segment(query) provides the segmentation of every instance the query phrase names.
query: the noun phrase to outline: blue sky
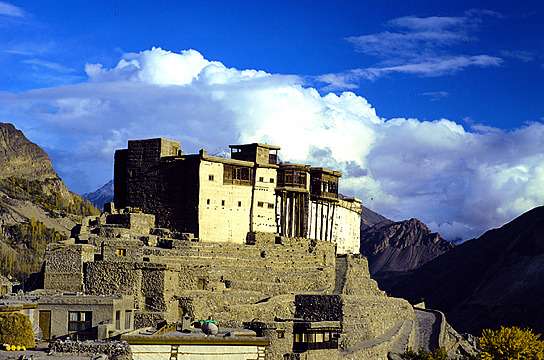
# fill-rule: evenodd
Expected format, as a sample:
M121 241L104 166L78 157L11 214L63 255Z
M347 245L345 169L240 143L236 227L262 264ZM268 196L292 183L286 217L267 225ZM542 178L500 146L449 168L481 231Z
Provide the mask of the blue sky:
M344 172L343 191L361 197L365 204L395 219L419 217L450 238L474 236L491 226L497 226L531 207L544 204L544 91L544 3L536 1L459 1L447 3L432 1L276 1L272 2L214 1L183 2L175 1L0 1L0 121L11 121L47 150L60 174L74 192L92 191L111 178L112 152L134 137L166 136L180 139L188 152L204 147L220 153L228 143L244 141L269 141L282 145L284 159L320 163L339 168Z
M112 66L116 63L121 53L146 49L156 46L175 51L194 47L209 59L218 59L228 66L264 69L268 72L312 76L374 66L396 55L378 56L358 51L347 38L386 32L411 32L388 25L392 19L409 16L427 17L434 16L463 18L470 9L486 9L497 14L475 14L473 24L466 23L452 30L466 33L466 39L443 46L441 52L450 56L488 55L502 59L500 66L469 67L453 74L417 76L402 73L385 75L381 79L356 81L358 88L353 90L364 95L385 117L409 116L425 119L444 117L506 128L516 127L522 122L540 120L544 115L541 86L544 80L544 4L539 1L512 2L508 1L458 1L449 3L432 1L339 1L285 1L263 2L239 1L206 1L190 2L168 1L143 2L133 1L19 1L11 3L24 11L24 18L1 17L0 34L4 52L0 54L0 87L5 90L19 90L80 81L85 78L84 65L90 61Z

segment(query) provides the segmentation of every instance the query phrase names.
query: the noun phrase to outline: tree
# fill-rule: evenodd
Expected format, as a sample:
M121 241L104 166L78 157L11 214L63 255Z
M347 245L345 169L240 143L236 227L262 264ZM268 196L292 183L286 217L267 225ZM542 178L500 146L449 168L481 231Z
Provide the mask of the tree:
M539 340L539 335L534 333L531 329L524 329L515 327L502 327L498 330L484 329L478 343L481 352L479 357L483 360L507 360L511 359L522 360L540 360L544 359L544 341Z

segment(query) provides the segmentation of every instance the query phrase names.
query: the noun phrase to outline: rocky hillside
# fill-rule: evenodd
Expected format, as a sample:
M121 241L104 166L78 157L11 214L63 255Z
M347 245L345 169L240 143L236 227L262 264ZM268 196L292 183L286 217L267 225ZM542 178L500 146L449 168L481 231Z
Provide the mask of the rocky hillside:
M381 223L391 223L393 222L389 219L363 206L362 208L361 221L361 230L363 230L376 224Z
M503 325L528 326L544 334L544 312L541 307L544 297L544 274L544 207L538 207L531 210L498 229L490 230L479 238L465 242L416 270L401 277L396 277L379 285L391 294L406 298L413 302L424 299L427 306L444 311L455 328L462 331L478 334L483 328L496 327Z
M23 133L15 128L12 124L0 123L0 273L23 278L33 271L39 270L44 249L48 242L58 241L66 237L77 220L83 215L96 213L96 209L88 202L68 190L56 173L47 154L38 146L27 139Z
M406 221L394 222L388 220L379 222L371 226L362 227L361 234L361 252L368 258L370 270L372 275L379 280L382 275L391 272L401 272L415 269L435 258L450 250L454 247L451 243L445 240L437 233L431 232L425 224L416 219L404 220Z
M83 194L83 198L91 202L95 207L99 209L103 209L104 205L105 204L113 200L114 190L114 184L113 180L111 180L105 184L94 192Z

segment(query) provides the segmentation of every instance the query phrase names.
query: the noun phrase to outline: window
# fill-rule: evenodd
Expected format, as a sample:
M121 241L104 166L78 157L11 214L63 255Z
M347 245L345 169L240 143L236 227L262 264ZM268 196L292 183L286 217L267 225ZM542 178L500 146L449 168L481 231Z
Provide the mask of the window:
M118 256L123 257L127 255L127 250L125 249L119 248L120 249L116 249L115 253L117 257Z
M264 207L264 202L259 201L257 205L259 206L257 207Z
M285 331L283 330L277 330L277 336L280 340L281 339L285 338Z
M154 305L153 307L154 302L154 298L152 297L145 297L145 310L152 311L156 311Z
M131 328L132 320L132 311L130 310L126 310L125 313L125 329L129 329Z
M293 349L296 352L303 352L308 350L327 349L338 349L339 328L310 329L303 327L294 326L293 333L294 340Z
M274 183L274 178L270 178L270 183Z
M238 207L241 207L242 203L241 201L238 201Z
M209 178L209 181L214 181L214 175L212 175L210 174L208 178Z
M221 203L222 206L225 206L225 200L222 200Z
M264 182L264 177L259 177L259 182Z
M68 331L72 331L77 332L87 330L92 328L92 312L88 311L83 312L75 311L77 312L69 311L68 314Z
M211 201L210 199L207 199L206 202L207 205L210 205Z
M120 330L121 328L121 311L116 311L115 316L115 328L116 330Z
M248 185L252 185L253 176L253 172L251 168L225 164L224 168L223 184Z
M273 209L274 208L274 204L272 203L268 203L268 207L269 209Z

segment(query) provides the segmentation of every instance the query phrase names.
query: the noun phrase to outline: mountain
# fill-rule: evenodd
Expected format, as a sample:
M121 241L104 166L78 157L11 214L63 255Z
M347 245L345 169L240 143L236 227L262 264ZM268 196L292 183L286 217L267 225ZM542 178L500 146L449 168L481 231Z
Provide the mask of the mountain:
M431 232L425 224L413 218L408 220L396 222L389 221L382 221L370 226L361 229L361 253L367 257L369 262L370 272L379 282L381 275L392 272L401 272L415 269L448 251L452 249L454 245L444 239L437 233Z
M544 207L540 206L527 212L500 228L488 231L479 238L467 241L414 271L387 280L380 283L381 288L394 296L403 297L413 302L424 299L427 306L443 311L456 329L478 335L483 328L493 328L503 325L528 326L540 333L544 333L544 312L542 308L544 296L544 231Z
M37 145L29 141L22 132L9 123L0 123L0 273L23 278L40 269L43 254L47 243L64 239L81 216L98 212L93 206L79 196L69 191L55 171L47 154Z
M376 224L384 222L391 223L392 223L392 221L382 215L375 212L363 206L362 208L361 221L361 229L365 229Z
M96 207L99 209L103 209L104 205L109 202L113 201L114 189L114 184L113 180L111 180L98 189L96 191L84 194L83 197L84 198L92 203Z

